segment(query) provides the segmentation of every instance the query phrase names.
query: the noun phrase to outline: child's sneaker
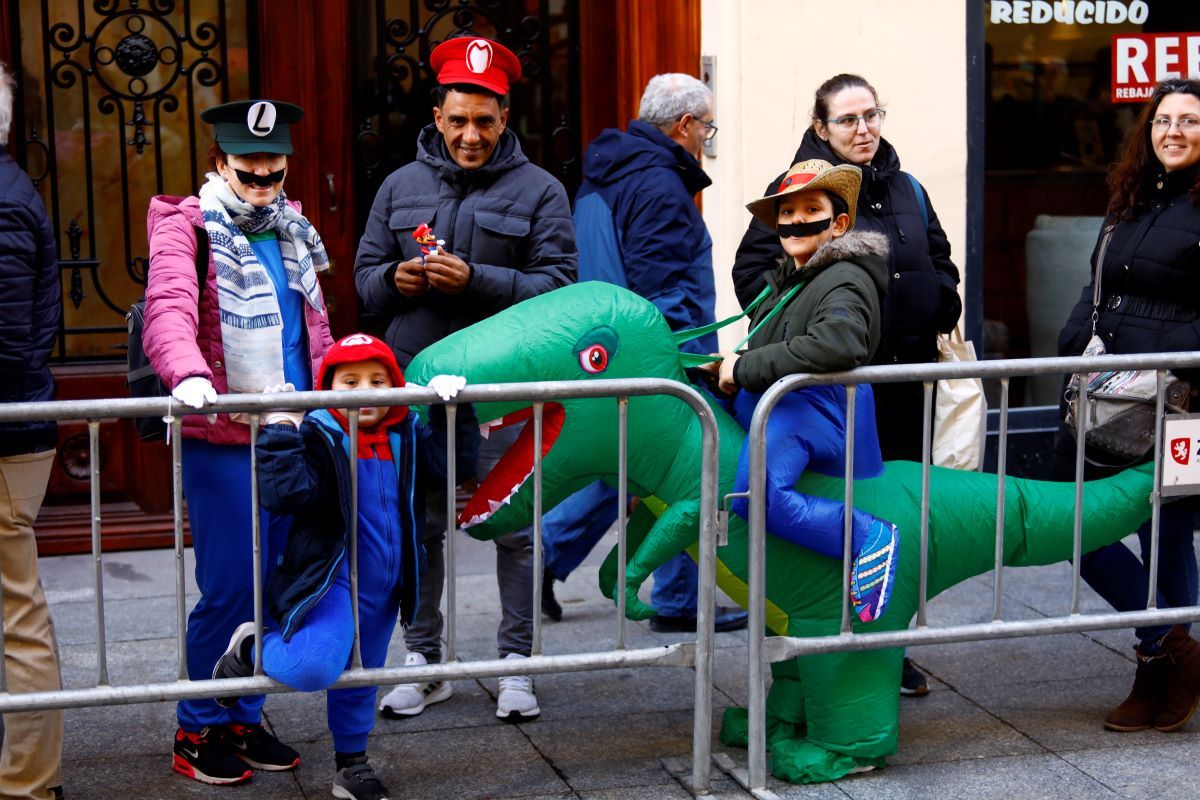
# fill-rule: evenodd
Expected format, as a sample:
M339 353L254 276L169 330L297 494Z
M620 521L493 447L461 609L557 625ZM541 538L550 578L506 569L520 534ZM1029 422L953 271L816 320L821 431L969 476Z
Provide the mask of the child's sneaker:
M448 699L453 695L452 684L444 681L401 684L385 695L378 708L383 716L391 718L401 718L418 715L428 706ZM427 664L426 658L419 652L411 652L406 655L405 666L423 666Z
M198 733L190 733L178 728L174 741L172 770L200 782L208 784L236 784L245 782L251 779L253 772L242 760L235 756L229 745L211 729L206 727Z
M332 796L344 800L389 800L390 795L388 789L378 778L370 765L366 756L350 760L348 765L336 772L332 787Z
M508 722L519 722L531 720L539 716L540 712L534 688L532 677L523 675L500 677L496 716ZM505 659L523 659L525 656L511 652Z
M857 556L852 563L850 575L850 593L854 611L862 622L872 622L880 618L885 612L892 587L892 574L899 551L899 533L896 525L877 518L872 521L866 540Z
M251 621L242 624L235 629L225 652L215 663L212 675L213 679L248 677L254 675L253 660L253 650L255 638L255 623ZM216 703L223 708L233 708L241 698L237 696L214 698Z
M254 768L266 771L287 771L296 767L302 762L298 752L280 741L266 730L261 723L250 725L231 723L223 729L223 736L233 753L244 762Z

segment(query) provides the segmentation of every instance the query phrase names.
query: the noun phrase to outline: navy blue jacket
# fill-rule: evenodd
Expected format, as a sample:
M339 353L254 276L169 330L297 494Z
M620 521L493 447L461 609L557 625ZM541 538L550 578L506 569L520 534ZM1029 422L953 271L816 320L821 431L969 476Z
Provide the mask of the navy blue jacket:
M346 434L326 411L311 412L297 429L288 424L265 425L257 442L258 482L261 506L269 511L293 517L285 552L271 573L266 590L268 609L278 624L284 639L289 640L308 612L324 596L349 552L350 470ZM399 564L400 620L405 627L413 620L425 558L421 539L424 529L424 500L424 482L446 480L445 427L423 425L414 410L389 430L389 447L397 475L399 508L382 508L359 502L359 517L393 515L399 524L399 551L394 562ZM473 414L463 405L458 413L456 458L458 480L473 478L478 451L478 428Z
M441 134L432 123L418 137L416 160L395 171L380 185L355 260L355 283L366 313L387 321L386 339L404 369L418 351L450 334L524 300L576 281L577 253L569 203L562 183L527 159L511 129L502 134L487 164L469 171L458 166L448 154ZM395 264L422 255L411 233L425 222L445 241L445 250L470 265L472 275L463 293L451 296L434 289L410 299L400 294L394 284Z
M31 181L6 151L0 148L0 402L29 402L54 400L55 386L49 363L61 321L61 286L54 235L44 206ZM57 443L57 427L55 422L21 422L0 425L0 457L52 449Z
M673 331L701 326L714 321L715 291L712 267L712 241L692 196L712 183L695 157L654 126L637 120L631 121L628 132L607 128L591 143L585 154L584 181L577 195L574 216L579 252L579 280L604 280L625 287L652 302L660 310ZM686 351L706 353L717 351L717 336L711 334L683 345Z
M957 290L960 274L950 258L950 245L924 189L919 199L912 183L901 171L897 153L886 139L882 139L872 163L862 168L863 180L857 211L856 229L882 233L889 238L889 283L882 307L882 337L872 363L878 364L931 362L937 359L936 333L952 331L963 309ZM738 299L745 306L761 291L767 273L774 269L783 252L776 232L755 218L742 239L732 272ZM792 162L821 158L835 165L846 163L809 127ZM764 195L775 191L782 174L768 188Z

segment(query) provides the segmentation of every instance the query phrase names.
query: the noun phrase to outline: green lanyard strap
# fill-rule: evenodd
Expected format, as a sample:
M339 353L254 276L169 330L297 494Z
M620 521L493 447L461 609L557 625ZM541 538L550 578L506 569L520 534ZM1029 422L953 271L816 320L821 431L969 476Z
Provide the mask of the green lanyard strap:
M679 345L715 331L751 314L765 301L773 289L767 285L742 313L705 326L676 332L674 336L675 343ZM746 336L734 349L736 353L803 288L807 281L802 281L786 293L776 305ZM680 352L680 360L685 369L721 361L723 356Z

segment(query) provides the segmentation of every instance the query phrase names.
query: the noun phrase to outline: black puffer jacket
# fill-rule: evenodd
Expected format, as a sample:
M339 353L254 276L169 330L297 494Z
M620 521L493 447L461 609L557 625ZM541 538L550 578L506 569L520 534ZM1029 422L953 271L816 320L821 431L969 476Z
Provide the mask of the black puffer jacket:
M1188 191L1195 182L1200 166L1184 171L1150 176L1150 208L1133 220L1121 220L1116 225L1105 253L1101 282L1102 296L1097 327L1108 353L1122 354L1200 350L1200 208L1193 206ZM1065 356L1081 355L1092 333L1093 286L1091 282L1084 288L1059 337L1059 354ZM1091 258L1093 273L1103 236L1101 232ZM1196 385L1200 373L1180 375Z
M960 274L950 258L950 245L927 195L922 188L928 219L928 228L912 183L901 171L898 155L884 138L871 164L864 167L855 229L886 234L890 244L888 289L882 306L882 337L872 363L917 363L937 360L936 332L950 332L958 321L962 308L957 289ZM763 287L766 273L774 269L784 254L776 232L755 218L743 238L732 270L737 297L745 307ZM809 127L792 162L821 158L835 165L846 163ZM765 190L764 195L775 192L782 174Z
M0 285L3 289L0 293L0 403L47 401L54 398L55 386L49 365L61 318L61 286L54 235L44 206L32 183L7 152L0 148ZM57 428L55 422L19 422L0 425L0 457L35 452L54 447L57 441Z
M355 282L366 312L388 320L386 338L403 369L422 348L514 304L576 281L578 259L570 206L562 183L527 159L511 129L503 132L489 161L478 169L464 170L452 160L435 125L430 124L419 135L416 160L395 171L381 184L355 258ZM468 263L472 274L463 294L450 296L433 289L418 297L404 298L393 285L395 264L421 255L411 232L425 222L445 241L445 250Z
M1101 279L1102 295L1096 329L1110 354L1200 351L1200 207L1194 206L1188 191L1195 184L1200 166L1179 172L1156 174L1148 177L1150 207L1132 220L1118 220L1104 255ZM1059 335L1059 355L1080 356L1092 335L1093 282L1088 283ZM1074 479L1075 438L1064 422L1056 433L1051 471L1055 480ZM1095 465L1113 463L1112 455L1089 450L1089 458L1096 463L1085 465L1085 476L1089 478L1111 474L1112 470ZM1200 370L1178 370L1178 377L1200 386ZM1104 237L1101 229L1091 259L1093 274ZM1060 400L1060 418L1066 409L1065 400ZM1191 411L1197 410L1193 397Z

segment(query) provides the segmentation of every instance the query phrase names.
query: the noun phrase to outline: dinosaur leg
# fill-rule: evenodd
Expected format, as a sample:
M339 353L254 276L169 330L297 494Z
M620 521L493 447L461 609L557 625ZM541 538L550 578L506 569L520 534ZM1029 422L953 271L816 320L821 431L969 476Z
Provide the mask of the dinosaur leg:
M799 663L797 658L771 664L772 682L766 702L766 741L768 749L772 749L778 741L803 738L805 728L805 706ZM745 748L748 744L748 710L740 707L729 707L724 712L719 741L728 746Z
M627 557L635 553L645 539L657 519L645 502L639 502L633 512L628 516L626 528L627 544ZM618 551L615 544L599 569L598 578L599 587L603 595L611 600L615 598Z
M771 770L776 777L794 783L811 783L836 780L850 773L885 766L887 756L895 752L897 744L899 682L903 653L900 648L802 657L798 667L804 695L804 717L807 724L806 738L779 740L772 745Z

